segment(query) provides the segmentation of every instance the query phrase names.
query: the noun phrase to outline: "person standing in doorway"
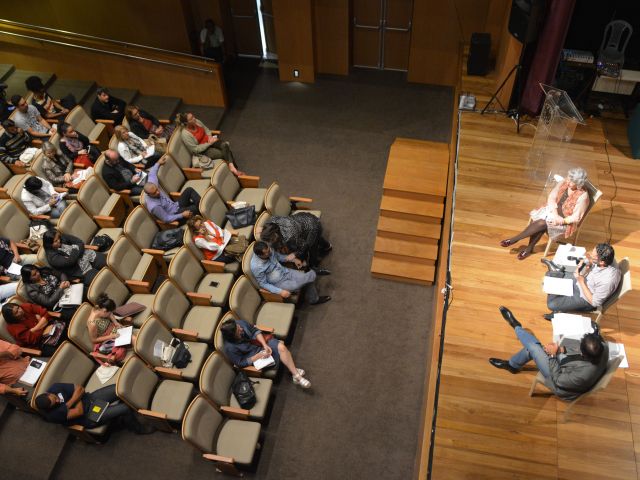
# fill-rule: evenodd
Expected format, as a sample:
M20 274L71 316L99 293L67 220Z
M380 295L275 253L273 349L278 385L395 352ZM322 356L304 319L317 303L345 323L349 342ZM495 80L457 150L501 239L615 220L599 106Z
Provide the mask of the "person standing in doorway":
M203 28L200 33L200 42L201 52L203 56L213 59L219 63L223 63L224 59L224 52L223 48L224 38L222 30L219 26L216 25L212 19L206 19Z

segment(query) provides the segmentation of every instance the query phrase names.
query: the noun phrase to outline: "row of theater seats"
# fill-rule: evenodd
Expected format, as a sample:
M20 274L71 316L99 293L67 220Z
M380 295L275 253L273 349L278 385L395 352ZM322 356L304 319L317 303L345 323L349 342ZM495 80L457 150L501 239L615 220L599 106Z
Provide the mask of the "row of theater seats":
M86 181L57 221L56 228L61 232L79 237L88 246L96 235L106 234L115 241L107 253L107 266L96 275L87 292L88 302L80 306L69 325L68 338L50 358L40 379L32 390L29 404L12 399L19 408L36 412L35 397L58 382L81 384L88 392L115 382L118 396L161 430L171 431L182 427L182 437L225 471L236 472L236 467L252 463L269 400L277 371L259 372L250 366L246 370L252 376L265 376L256 387L257 404L250 410L241 409L230 390L236 371L224 356L219 326L228 318L241 318L284 340L290 337L297 295L284 303L282 298L260 289L249 268L253 250L250 244L241 262L226 264L205 260L185 228L183 247L167 251L151 249L154 237L161 229L177 227L154 219L144 206L144 193L140 199L109 190L101 176L102 156L95 164L95 174ZM224 227L229 204L239 199L253 204L260 215L255 225L240 230L251 241L257 229L273 215L284 216L297 213L297 204L311 202L306 198L285 196L275 181L268 189L259 188L257 177L235 178L224 162L208 173L192 167L190 153L188 165L182 166L176 156L186 158L184 146L175 131L168 145L167 162L160 168L159 179L162 188L175 195L189 185L201 194L200 211L204 217ZM94 353L86 326L87 318L100 293L105 293L119 305L136 302L146 307L132 319L138 340L118 372L104 385L98 380L99 354ZM20 203L19 194L24 179L13 177L39 173L41 159L36 157L25 174L9 175L4 182L7 199L0 200L0 235L18 242L28 237L30 218ZM185 369L165 368L153 352L157 340L169 342L174 336L186 341L193 359ZM107 425L91 430L76 425L69 430L85 440L95 442L105 437ZM25 289L19 281L15 303L27 301ZM12 342L3 321L0 317L0 337ZM41 247L38 253L38 265L48 265ZM153 287L159 274L168 276L154 292Z

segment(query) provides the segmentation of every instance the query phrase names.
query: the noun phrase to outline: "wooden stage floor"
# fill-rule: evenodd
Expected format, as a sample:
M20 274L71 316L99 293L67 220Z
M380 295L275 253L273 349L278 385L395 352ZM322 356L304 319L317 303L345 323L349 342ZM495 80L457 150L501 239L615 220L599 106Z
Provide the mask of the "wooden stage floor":
M516 259L517 249L501 248L498 241L522 229L528 221L528 212L541 202L541 189L532 180L526 159L535 129L526 125L518 136L513 121L502 114L482 115L468 111L462 114L451 267L453 294L446 325L432 469L432 479L625 479L639 478L640 466L640 294L632 291L607 313L601 323L605 338L624 343L631 368L619 369L608 388L576 405L567 423L561 423L565 405L538 386L538 396L527 396L535 371L534 366L514 376L487 363L490 356L506 358L520 347L511 329L501 317L497 306L505 305L544 342L551 339L551 324L540 317L548 310L540 282L546 269L540 262L545 241L539 244L534 255L522 262ZM626 122L589 119L587 126L578 126L567 156L567 164L583 166L604 195L585 221L579 243L588 247L611 238L618 258L630 256L633 282L638 286L640 253L640 161L631 160L626 139ZM610 142L605 150L605 136Z

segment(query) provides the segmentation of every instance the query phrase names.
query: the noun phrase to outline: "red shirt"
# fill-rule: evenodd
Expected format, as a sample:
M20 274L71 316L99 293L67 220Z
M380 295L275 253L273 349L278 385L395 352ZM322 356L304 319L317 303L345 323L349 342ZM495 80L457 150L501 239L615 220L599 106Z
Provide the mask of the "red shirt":
M144 118L141 117L140 119L140 123L143 125L146 130L150 132L153 126L152 120Z
M20 305L25 314L21 323L13 324L6 322L7 329L19 346L27 347L38 346L40 342L44 329L34 332L29 331L39 322L35 315L46 316L48 311L44 307L34 304L28 303L24 303Z
M188 128L189 133L191 133L200 145L208 142L208 136L204 128L200 126L198 126L194 129Z

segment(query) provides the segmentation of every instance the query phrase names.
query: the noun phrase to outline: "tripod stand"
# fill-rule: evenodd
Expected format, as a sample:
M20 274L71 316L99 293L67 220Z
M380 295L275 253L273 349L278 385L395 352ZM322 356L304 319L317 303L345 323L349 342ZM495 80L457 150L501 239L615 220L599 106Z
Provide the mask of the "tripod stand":
M517 134L520 130L521 91L521 71L523 67L521 63L522 59L522 53L518 63L513 67L492 96L486 106L482 109L481 114L484 114L491 103L495 100L499 103L501 108L506 111L505 108L497 97L500 92L504 87L514 73L514 71L516 75L514 87L516 94L516 108L514 109L507 110L507 115L512 118L516 118Z

